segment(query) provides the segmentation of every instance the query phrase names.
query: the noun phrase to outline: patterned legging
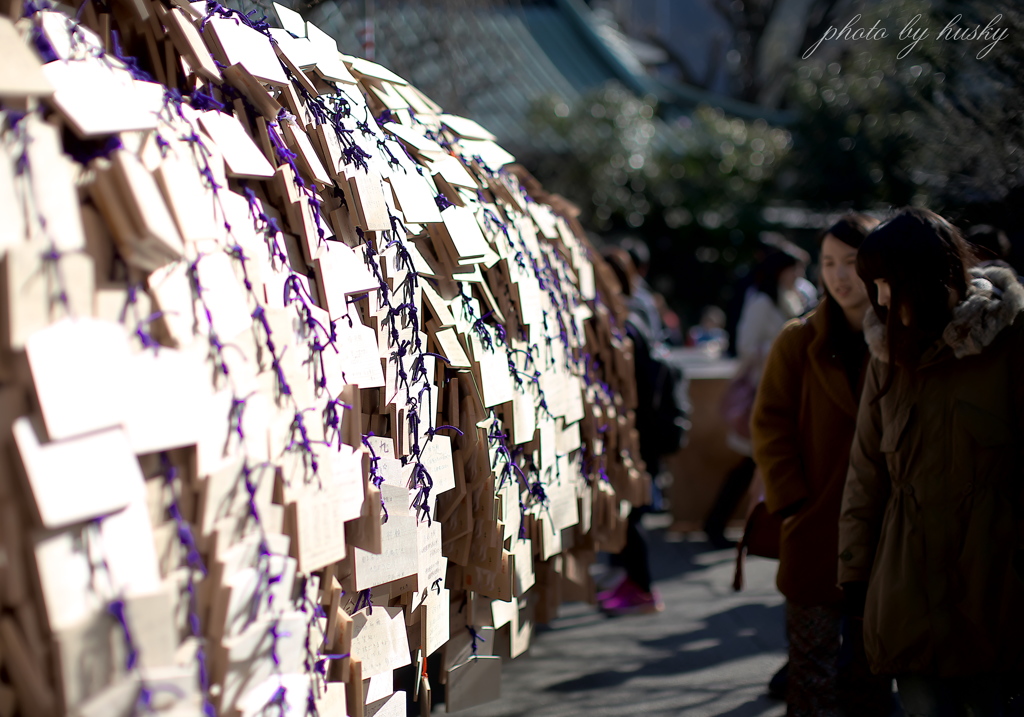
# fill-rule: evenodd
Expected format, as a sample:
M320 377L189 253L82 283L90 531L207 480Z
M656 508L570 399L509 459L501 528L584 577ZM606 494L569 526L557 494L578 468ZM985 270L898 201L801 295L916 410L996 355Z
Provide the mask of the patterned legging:
M787 716L792 717L887 717L892 709L892 679L870 674L864 654L859 622L850 621L846 626L840 610L826 606L802 606L787 602L787 631L790 645L787 691Z

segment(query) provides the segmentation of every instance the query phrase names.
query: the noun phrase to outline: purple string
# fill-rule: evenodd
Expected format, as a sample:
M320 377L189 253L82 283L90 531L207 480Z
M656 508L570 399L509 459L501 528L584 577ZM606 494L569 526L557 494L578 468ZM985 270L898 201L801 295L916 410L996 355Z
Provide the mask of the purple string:
M125 602L121 599L115 599L109 603L107 608L109 613L116 619L121 626L128 653L126 660L126 668L129 672L134 670L138 661L138 652L133 641L125 612Z
M423 134L428 138L437 143L451 154L453 145L444 137L442 133L438 133L431 129L426 129Z
M178 475L177 469L170 461L169 456L165 451L159 455L166 486L172 491L172 501L168 509L171 516L176 522L178 539L186 549L187 555L186 559L190 568L197 570L205 577L207 572L193 535L189 522L183 518L175 488L175 480Z
M389 148L388 143L385 139L382 138L377 140L377 147L386 157L388 165L393 168L401 167L402 166L400 161Z
M267 348L271 355L272 365L277 381L278 392L280 396L291 396L292 392L291 388L286 379L281 361L286 347L279 354L276 346L273 340L273 335L266 314L264 306L258 306L253 312L252 317L258 321L264 330L266 337L265 343Z
M197 598L193 571L197 571L205 578L208 573L192 532L190 523L182 517L177 489L178 470L171 461L168 452L161 452L160 456L161 470L167 487L171 492L171 503L168 507L169 513L175 521L179 541L186 550L186 562L189 567L187 583L187 590L189 597L189 624L192 635L198 638L202 637L200 621L198 613ZM214 714L213 706L208 697L209 677L206 662L204 642L200 639L197 643L197 660L199 664L199 683L204 702L204 711L208 714Z
M272 41L269 31L270 27L265 14L258 20L253 19L256 9L251 10L244 14L238 11L224 6L214 0L207 0L206 13L200 24L200 32L204 30L207 23L216 15L225 19L231 19L237 24L243 24L263 34Z
M244 412L247 406L247 399L254 394L251 394L244 398L233 398L231 408L229 414L229 430L236 433L240 442L244 442L245 437L244 433L243 422Z
M268 707L277 707L279 717L283 717L286 713L286 688L281 684L268 701L261 712L261 714L265 712ZM270 629L273 635L275 633L275 641L272 647L272 655L275 660L275 665L279 664L276 653L276 633L273 632L276 630L276 625Z
M304 194L313 214L318 238L318 245L322 245L325 239L325 234L321 219L321 202L317 196L314 188L308 187L302 178L295 162L296 154L288 149L277 130L279 122L294 118L287 114L286 110L282 108L278 120L267 123L268 135L276 155L279 161L288 165L293 172L294 184Z
M470 633L472 641L471 647L473 656L476 657L478 652L478 642L486 642L486 639L481 636L472 625L466 625L467 629Z
M313 627L317 627L320 634L319 644L326 644L327 635L325 630L320 629L318 619L327 617L319 603L312 600L308 597L307 588L310 580L308 576L303 582L300 592L300 602L301 610L309 615L304 642L306 652L305 665L306 673L310 676L311 683L307 698L307 705L306 714L317 714L314 691L317 687L317 675L323 683L323 689L327 688L326 660L335 656L326 654L322 659L317 659L310 638Z
M34 26L30 36L33 45L38 52L44 64L55 61L60 59L52 45L40 29ZM26 17L29 17L42 8L37 7L31 2L27 2L25 6Z
M318 471L319 465L309 437L303 414L307 411L313 410L313 408L306 408L295 412L293 422L291 428L292 438L286 450L293 450L298 444L304 452L304 461L308 461L308 466L315 475ZM297 442L294 438L296 430L300 437Z
M506 329L501 324L496 322L495 331L497 338L497 343L505 347L508 370L516 386L520 388L524 386L523 375L528 378L536 394L534 410L536 419L542 411L548 416L552 416L547 404L545 395L540 385L541 372L536 368L536 362L532 353L531 349L515 349L507 339ZM491 336L485 319L490 316L492 312L488 312L484 317L476 318L470 302L470 297L463 292L462 284L459 284L459 294L463 301L462 305L463 317L468 321L472 321L472 329L478 336L482 345L486 350L493 351L495 343ZM521 372L515 362L514 357L516 353L521 353L527 357L526 367L533 365L535 370L531 373Z
M494 343L491 337L484 319L482 317L475 320L472 325L472 329L477 335L482 345L487 351L494 351Z
M372 614L373 607L372 602L371 589L369 588L359 592L352 612L358 612L363 609L366 608L369 614Z
M200 304L209 327L209 335L208 340L221 373L226 377L230 374L224 355L224 346L218 337L214 328L212 314L204 297L204 289L200 282L198 272L198 263L205 256L201 254L189 265L188 274L193 292Z
M449 200L445 194L439 192L434 198L435 203L440 211L444 211L446 209L455 205Z
M60 303L70 315L71 309L65 282L60 266L61 253L53 246L41 255L44 269L48 269L55 278L57 286L57 292L56 297L50 297L50 303ZM46 221L40 216L40 220L42 224L44 231L46 230Z
M329 437L326 442L328 446L333 445L335 436L337 439L339 451L343 443L341 427L341 413L339 409L345 409L352 410L352 406L343 402L339 399L330 399L325 406L323 413L323 417L325 433Z
M301 311L304 330L303 337L308 339L312 336L310 343L310 357L305 363L313 362L318 392L326 388L327 383L326 370L322 353L329 345L336 353L340 353L336 345L336 325L331 321L331 331L327 330L319 321L314 318L311 307L315 303L297 274L293 273L284 282L284 304L289 305L298 302ZM326 343L320 342L322 333Z
M140 67L135 57L124 54L120 45L120 38L117 30L111 30L111 36L112 54L123 63L126 68L135 80L150 82L155 82L154 78Z
M436 433L442 430L452 430L456 432L460 436L465 436L464 432L456 426L448 425L443 425L433 428L429 429L428 432L431 436L431 437Z
M339 660L349 658L352 653L339 653L335 654L329 653L321 653L321 658L316 661L315 670L319 674L326 680L326 664L327 660Z
M369 441L374 434L371 432L361 436L362 443L367 450L370 456L370 466L369 470L371 483L378 489L383 485L385 478L381 472L379 466L380 458L376 453ZM381 506L383 513L383 524L389 520L389 515L382 494L381 499Z
M280 657L277 651L280 638L292 636L290 632L279 632L279 623L276 619L268 631L272 639L271 650L271 656L275 666L280 668ZM284 690L282 686L279 690Z
M68 314L72 314L65 282L61 271L60 262L62 254L57 250L56 243L51 239L50 248L40 255L42 263L42 271L53 276L57 286L57 295L48 297L51 307L56 303L60 304ZM28 153L28 147L32 140L27 131L27 123L22 122L29 114L11 111L7 114L15 140L21 144L16 161L16 174L20 176L31 172L31 165ZM37 220L44 233L49 237L48 225L46 217L37 212Z
M26 0L24 7L23 16L27 18L32 16L41 11L53 9L53 5L45 0L39 0L37 3L36 0Z
M201 111L216 110L223 110L225 107L224 103L220 102L214 98L211 94L204 92L202 88L197 88L190 94L188 99L189 103L193 108Z
M242 191L249 203L250 215L253 219L255 229L262 229L273 259L277 260L282 266L288 266L288 256L276 238L283 233L275 220L268 216L262 209L254 191L242 180L240 184Z
M356 121L357 129L362 133L364 137L370 137L372 138L377 136L375 132L370 127L369 123L372 118L368 108L364 107L364 119Z
M428 471L422 462L417 462L413 471L413 480L420 487L411 506L426 519L428 526L433 522L430 515L429 496L433 486L433 480Z
M498 231L502 232L510 249L515 249L515 245L511 237L507 224L500 219L496 213L487 206L483 206L485 220L489 225L493 224Z
M180 699L186 695L180 688L170 684L150 686L144 684L141 685L135 711L137 713L140 708L146 712L151 713L157 712L152 703L154 694L162 692L169 693Z
M515 457L508 447L507 442L508 434L500 430L496 421L488 431L488 443L495 447L495 456L490 468L497 473L497 465L500 460L504 462L499 474L498 490L502 489L507 481L513 482L518 480L534 500L542 506L547 507L548 499L538 472L532 484L522 469L516 462ZM527 510L525 503L520 498L519 505L522 518L521 522L520 537L525 537L522 526L525 525ZM521 447L516 447L517 456L523 457L523 451Z
M281 581L283 574L271 575L271 555L265 534L261 536L258 548L259 554L257 561L258 577L257 585L250 607L246 626L251 625L258 615L259 609L265 598L268 608L273 608L274 597L272 590L273 585ZM253 470L246 459L243 463L242 472L245 488L248 494L248 507L250 516L262 530L262 526L256 501L256 494L258 487L252 477ZM279 635L276 631L276 621L271 631L273 641L272 652L276 656L276 646ZM259 467L266 467L266 463ZM279 663L275 658L275 665Z
M471 159L482 169L485 174L492 178L496 177L498 173L490 168L484 161L480 155L473 155Z

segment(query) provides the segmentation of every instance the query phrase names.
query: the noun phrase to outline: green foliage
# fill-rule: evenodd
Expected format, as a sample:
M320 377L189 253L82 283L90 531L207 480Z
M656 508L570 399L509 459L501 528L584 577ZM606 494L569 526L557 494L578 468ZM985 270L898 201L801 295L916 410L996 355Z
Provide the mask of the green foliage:
M684 230L692 224L709 231L736 229L739 217L749 206L756 206L791 142L789 133L759 120L750 122L728 117L718 109L702 107L673 125L657 119L652 101L635 97L620 87L613 85L586 96L571 108L555 100L545 100L532 107L531 118L540 132L551 133L565 148L564 152L535 161L536 172L545 185L577 202L586 214L585 219L598 230Z
M677 307L694 317L703 304L727 302L731 269L750 260L755 238L767 227L761 212L776 171L792 145L790 133L760 120L748 121L727 116L720 110L704 106L671 125L656 116L656 107L648 99L639 99L619 87L611 86L586 96L572 107L551 99L534 105L531 117L536 130L564 151L531 159L530 164L546 188L566 196L581 208L585 225L605 234L634 233L645 237L652 250L652 282Z
M556 99L544 99L531 107L530 118L539 131L554 136L566 151L539 158L534 164L539 178L550 188L563 194L591 213L586 219L599 228L608 228L619 219L634 227L640 226L652 209L648 195L648 183L659 180L660 168L652 161L657 134L665 125L654 119L655 107L650 98L639 98L619 85L611 84L605 88L584 97L570 108Z
M689 117L669 129L684 142L684 150L664 152L659 158L672 177L677 177L678 206L688 207L695 214L698 224L707 230L736 228L736 218L751 209L759 210L767 199L765 192L791 145L791 136L788 131L771 126L763 120L747 121L726 115L717 108L700 107ZM667 210L666 222L670 228L673 224L671 206Z
M1024 99L1019 89L1024 80L1024 13L1014 0L982 0L978 2L946 2L940 4L942 16L947 19L962 14L961 27L982 26L999 16L999 26L1006 29L1008 37L982 57L977 57L984 41L966 44L946 43L937 68L945 75L926 107L926 140L933 150L920 156L922 167L934 181L931 191L936 200L953 209L960 210L972 204L1004 202L1011 193L1019 193L1024 187Z
M1024 159L1020 151L1024 138L1020 119L1024 106L1018 87L1024 78L1020 38L1024 36L1024 16L1006 0L975 3L953 2L924 4L907 0L888 4L865 17L862 26L878 20L889 30L886 40L867 43L847 42L839 56L826 61L814 56L796 65L788 96L802 117L794 129L794 149L779 176L777 193L788 200L826 208L920 204L955 215L977 202L997 202L1024 182ZM1002 13L999 26L1010 30L1009 37L979 59L985 41L963 42L937 39L938 33L959 14L959 28L982 26ZM897 35L918 12L922 15L916 26L929 29L929 35L900 59L899 54L910 42Z
M920 126L923 101L937 77L937 72L928 64L893 63L895 52L861 51L840 61L825 62L812 58L798 67L792 91L802 115L794 129L794 150L780 176L779 193L793 201L819 206L868 207L878 203L909 204L921 192L924 176L914 169L924 135Z

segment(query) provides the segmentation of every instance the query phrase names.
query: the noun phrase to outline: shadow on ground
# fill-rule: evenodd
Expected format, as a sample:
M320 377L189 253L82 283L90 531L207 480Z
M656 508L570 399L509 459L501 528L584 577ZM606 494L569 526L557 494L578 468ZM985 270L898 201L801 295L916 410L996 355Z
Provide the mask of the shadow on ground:
M783 620L781 606L768 606L761 604L749 604L734 607L706 618L704 626L699 629L683 633L671 633L659 638L638 641L639 645L658 657L639 663L634 670L628 672L616 669L592 672L574 679L551 685L546 689L555 692L572 692L591 689L606 689L628 682L638 675L647 677L674 676L697 670L706 670L741 658L758 655L771 648L757 640L758 630L750 626Z

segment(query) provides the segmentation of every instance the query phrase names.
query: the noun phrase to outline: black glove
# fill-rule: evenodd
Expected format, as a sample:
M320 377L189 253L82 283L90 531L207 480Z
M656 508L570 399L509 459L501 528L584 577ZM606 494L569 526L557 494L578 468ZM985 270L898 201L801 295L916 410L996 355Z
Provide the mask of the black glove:
M868 584L867 581L844 582L841 586L843 593L843 600L842 609L844 616L855 618L863 618Z

